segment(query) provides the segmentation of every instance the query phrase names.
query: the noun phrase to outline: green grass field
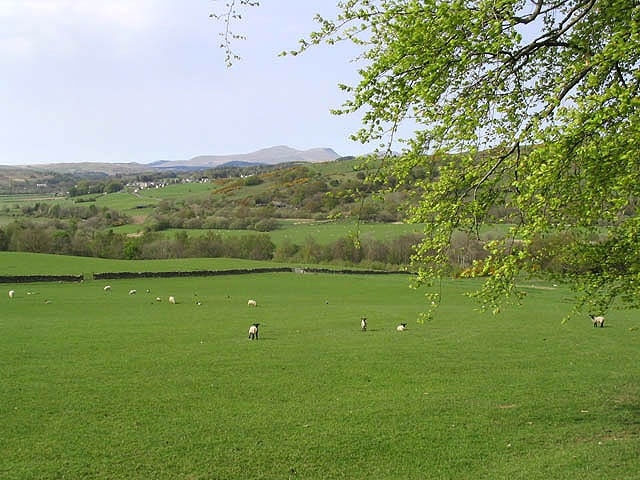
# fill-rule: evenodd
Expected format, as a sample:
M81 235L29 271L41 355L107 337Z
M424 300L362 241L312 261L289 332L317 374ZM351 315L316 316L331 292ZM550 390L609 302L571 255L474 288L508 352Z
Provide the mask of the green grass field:
M106 479L545 479L636 479L640 466L640 398L637 311L610 311L605 329L593 329L587 317L560 323L570 306L565 289L529 288L524 305L495 316L479 313L462 292L474 286L469 279L444 283L443 302L434 320L420 325L415 320L424 307L422 292L408 288L407 275L278 274L110 281L112 292L104 293L104 282L4 284L0 328L0 426L0 479L61 478ZM260 341L248 341L246 332L251 322L260 322ZM48 274L63 270L51 255ZM360 332L359 317L369 318L369 331ZM409 323L407 332L394 331L399 322ZM247 307L248 297L258 300L257 308ZM13 300L6 295L8 288L17 291ZM176 306L166 302L169 295L176 296Z
M178 272L220 270L261 268L279 266L283 266L269 262L239 259L219 258L196 258L157 260L124 260L44 254L33 254L21 252L0 252L0 276L69 275L84 275L89 277L94 273L117 272Z
M358 223L354 221L308 221L303 219L289 220L279 221L280 227L272 231L266 232L276 245L280 245L286 241L302 246L310 238L320 244L325 244L333 242L341 238L350 237L358 234L362 240L369 238L388 241L403 235L422 233L422 226L413 224L385 223ZM258 234L262 233L254 230L206 229L167 229L161 233L169 238L174 238L177 233L186 232L190 237L195 238L206 235L212 231L224 238ZM114 233L134 233L142 231L143 227L139 225L125 225L125 226L113 228Z

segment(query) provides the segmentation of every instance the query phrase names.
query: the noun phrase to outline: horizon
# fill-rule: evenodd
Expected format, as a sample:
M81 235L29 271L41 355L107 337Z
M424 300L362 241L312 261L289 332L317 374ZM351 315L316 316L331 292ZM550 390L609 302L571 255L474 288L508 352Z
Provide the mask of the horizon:
M21 164L6 164L0 163L0 167L27 167L53 165L90 164L137 165L149 165L163 163L174 163L187 162L202 157L212 157L216 158L239 157L246 156L261 152L283 147L298 152L303 153L315 150L330 150L336 154L336 159L352 156L360 156L358 155L343 155L330 147L315 147L300 149L286 145L272 145L272 146L260 148L253 151L232 153L220 154L215 153L211 154L207 153L203 154L199 154L182 159L177 159L173 160L163 159L154 160L147 162L130 161L126 162L94 161L87 160L76 162L52 162Z
M172 160L160 159L147 162L135 162L137 161L122 162L93 161L89 160L78 162L52 162L19 164L6 164L0 163L0 167L16 168L23 167L35 167L51 165L81 165L85 164L106 165L149 165L166 163L175 163L177 164L189 162L201 157L211 157L225 159L221 165L235 161L241 161L243 160L229 159L229 157L241 157L253 155L253 154L278 148L286 148L296 152L304 153L314 150L330 150L336 154L336 159L358 155L343 155L330 147L314 147L302 149L297 148L286 145L274 145L262 148L249 152L225 153L221 154L215 153L206 153L194 155L184 159ZM269 163L248 161L248 163L263 163L266 165Z

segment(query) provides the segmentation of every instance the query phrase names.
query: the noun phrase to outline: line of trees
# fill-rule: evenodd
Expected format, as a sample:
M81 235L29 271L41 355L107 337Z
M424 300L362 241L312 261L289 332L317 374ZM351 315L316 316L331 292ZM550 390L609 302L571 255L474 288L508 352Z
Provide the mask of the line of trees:
M0 250L120 259L219 258L233 258L347 266L356 265L369 268L388 269L409 268L416 248L423 239L421 234L409 234L386 240L377 239L370 235L347 236L322 244L310 236L300 243L286 240L276 246L268 233L253 232L226 237L212 230L203 235L191 236L185 231L179 231L171 238L161 232L147 231L140 235L129 235L104 228L110 217L107 209L85 220L23 220L10 223L0 228ZM539 272L558 276L602 274L589 259L608 245L596 234L592 235L591 251L580 253L576 259L575 249L571 248L571 230L536 237L529 246L517 241L511 246L515 252L520 250L535 259L535 269ZM448 262L449 274L453 276L489 276L494 273L486 260L489 255L485 242L460 231L451 237ZM611 253L607 269L627 267L630 262L640 269L640 256L626 253L623 261Z
M115 193L122 190L124 187L124 182L110 178L104 181L92 181L83 180L74 185L69 188L68 193L69 197L75 197L90 194Z
M276 247L268 233L250 233L228 237L212 231L204 235L190 237L185 231L177 232L172 239L163 234L149 231L141 235L133 236L108 230L91 228L86 222L35 221L21 221L11 223L0 229L0 250L59 254L118 259L152 259L217 257L302 262L321 264L331 263L353 265L362 264L384 268L405 266L409 264L414 245L420 241L420 235L412 234L385 241L367 237L359 239L344 237L322 245L310 236L300 244L287 241ZM98 219L91 222L94 226Z

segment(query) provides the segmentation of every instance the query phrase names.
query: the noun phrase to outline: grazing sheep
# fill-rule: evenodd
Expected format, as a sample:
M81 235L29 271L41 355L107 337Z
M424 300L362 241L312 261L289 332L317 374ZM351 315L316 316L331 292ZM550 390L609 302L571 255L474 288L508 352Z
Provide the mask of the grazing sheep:
M156 297L156 302L161 302L162 301L161 297Z
M257 305L257 304L256 300L250 299L249 301L248 299L247 305L250 306L256 307Z
M111 286L109 285L105 285L107 286L104 286L103 290L106 292L110 292L111 290Z
M603 316L599 316L589 315L593 323L593 327L599 327L603 328L604 327L605 317Z
M176 304L176 301L174 296L169 296L168 299L169 303L172 304Z
M15 291L13 290L9 290L8 294L9 298L14 298L15 295Z
M401 332L406 330L407 328L407 324L405 323L400 323L396 328L397 331Z
M251 340L256 339L254 340L258 340L258 328L260 324L259 323L255 323L250 326L248 333L249 333L249 337L247 337Z
M365 317L361 317L360 324L362 332L367 330L367 318Z
M128 292L130 294L128 295L133 295L137 294L137 290L133 289Z

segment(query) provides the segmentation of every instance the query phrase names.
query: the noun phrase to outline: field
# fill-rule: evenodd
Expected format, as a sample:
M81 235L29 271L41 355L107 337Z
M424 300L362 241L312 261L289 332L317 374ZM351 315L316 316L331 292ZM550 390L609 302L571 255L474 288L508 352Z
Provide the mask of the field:
M33 254L21 252L0 252L0 276L75 275L83 275L90 278L94 273L115 272L179 272L259 268L281 266L270 262L223 258L198 258L155 260L141 260L137 261L43 254Z
M357 234L362 239L372 239L390 241L403 235L422 234L423 230L422 226L413 224L377 223L358 222L350 220L328 221L316 221L299 219L295 220L281 220L279 228L262 234L268 235L275 245L281 245L287 241L302 246L309 238L320 244L332 243L341 238L348 238ZM168 238L175 238L177 233L186 232L189 237L194 238L207 235L212 232L224 238L261 234L253 230L208 229L168 229L161 232ZM136 233L142 230L141 225L125 225L127 226L113 228L113 232L124 233Z
M434 320L420 325L415 320L424 306L422 292L408 288L407 275L278 274L110 281L112 292L103 292L105 282L2 284L0 289L17 291L13 300L4 295L0 325L0 425L0 477L4 479L53 478L114 479L528 479L635 479L640 468L640 385L638 381L638 312L610 311L605 329L593 329L587 316L560 323L570 304L564 288L528 287L524 305L495 316L479 313L462 293L471 286L468 279L443 284L443 302ZM81 265L96 259L76 259L75 267L89 272L120 268L119 264ZM48 261L46 274L69 270L54 258L35 256ZM246 331L252 322L260 322L260 341L248 341ZM359 331L359 318L368 316L369 331ZM394 331L399 322L408 322L407 332ZM256 298L258 307L247 307L247 298ZM177 305L167 303L168 295L176 296ZM27 269L40 274L36 262Z

